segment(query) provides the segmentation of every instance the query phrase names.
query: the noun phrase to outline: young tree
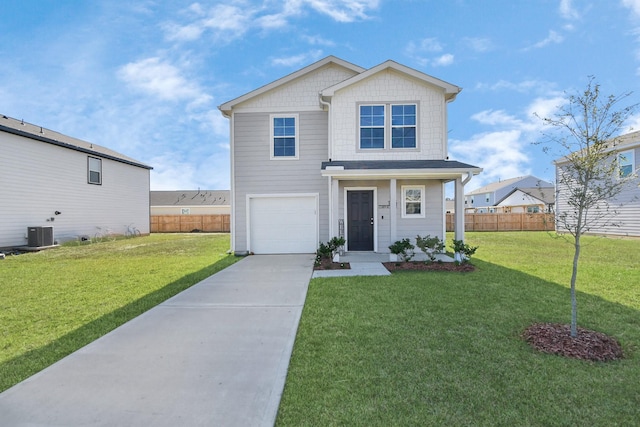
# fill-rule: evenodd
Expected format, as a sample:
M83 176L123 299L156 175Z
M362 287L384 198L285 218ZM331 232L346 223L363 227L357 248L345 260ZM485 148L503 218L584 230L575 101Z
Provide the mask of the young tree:
M556 183L557 193L556 207L561 201L566 208L556 214L556 229L564 231L570 235L574 248L573 264L571 280L571 336L575 338L577 334L577 316L576 283L581 246L581 236L595 226L602 227L620 226L616 222L616 205L611 203L625 188L635 173L623 178L618 171L617 153L614 148L620 141L619 136L626 122L638 108L639 103L622 106L632 92L627 92L620 95L603 96L600 92L600 85L591 76L584 91L570 95L565 105L559 108L554 117L548 118L540 117L551 131L543 133L545 139L537 144L543 144L543 150L560 158L555 161L557 169Z

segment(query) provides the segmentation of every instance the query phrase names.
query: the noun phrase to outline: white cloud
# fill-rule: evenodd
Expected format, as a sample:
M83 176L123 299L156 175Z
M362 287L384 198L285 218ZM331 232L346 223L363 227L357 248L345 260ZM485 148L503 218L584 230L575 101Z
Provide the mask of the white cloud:
M547 46L551 44L558 44L564 42L564 36L553 30L549 30L548 36L544 39L525 49L526 50L541 48Z
M472 181L472 186L479 187L498 180L531 174L532 164L534 155L531 151L536 149L531 143L539 140L544 123L534 113L542 117L552 117L558 107L567 101L555 92L551 92L548 96L537 97L518 114L509 113L503 110L484 110L472 115L471 119L489 128L487 132L476 133L466 140L450 140L450 153L457 160L484 168L483 173ZM467 191L475 189L470 186Z
M564 19L571 20L576 20L580 18L580 15L577 10L573 7L572 0L560 0L559 10L561 15Z
M435 66L446 66L451 65L454 61L454 55L450 54L444 54L437 58L432 61L432 65Z
M331 40L326 39L321 36L313 36L303 35L302 38L304 40L308 43L312 45L318 45L323 46L332 47L336 45L336 43Z
M297 3L306 4L316 11L331 17L338 22L352 22L369 18L368 14L369 10L377 9L379 5L379 0L296 0L292 0L293 3Z
M194 41L201 38L206 33L211 34L214 40L227 42L240 38L253 29L266 31L284 28L289 25L291 20L299 16L303 16L308 9L320 14L328 16L337 22L348 23L370 18L369 13L379 7L379 0L287 0L283 2L269 1L263 3L246 1L230 2L232 4L219 4L206 8L197 2L184 11L186 23L169 22L164 24L165 37L170 41L183 42Z
M194 83L182 76L179 69L173 65L157 57L152 57L127 64L120 68L118 72L118 77L134 89L165 100L175 101L178 100L187 100L198 103L206 102L210 97L203 95L202 90Z
M292 67L311 62L318 60L323 54L323 50L312 50L312 51L294 56L278 58L271 58L271 64L277 66L281 66Z
M640 0L622 0L621 2L623 6L629 8L636 16L640 17Z
M411 58L422 66L431 66L435 67L440 66L446 66L451 65L454 61L454 54L446 53L433 57L432 55L442 52L444 48L437 38L424 38L416 42L412 41L408 42L405 48L405 54Z
M493 49L494 47L493 43L490 39L486 38L475 38L467 37L462 40L467 45L474 51L480 53L489 51Z
M501 179L530 174L529 161L529 156L526 154L521 130L509 130L484 133L474 135L471 139L464 141L452 140L450 144L450 150L456 159L483 168L483 173L478 178L474 178L473 183L481 185Z

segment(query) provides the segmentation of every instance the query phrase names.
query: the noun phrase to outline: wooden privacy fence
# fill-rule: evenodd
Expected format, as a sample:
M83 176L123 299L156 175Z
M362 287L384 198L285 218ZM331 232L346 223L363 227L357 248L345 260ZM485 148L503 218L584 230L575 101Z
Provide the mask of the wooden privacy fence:
M465 231L550 231L555 229L554 214L550 213L467 213L465 216ZM448 213L446 227L448 231L454 231L454 214Z
M205 232L230 232L230 214L213 214L209 215L151 215L151 233L190 232L196 231Z

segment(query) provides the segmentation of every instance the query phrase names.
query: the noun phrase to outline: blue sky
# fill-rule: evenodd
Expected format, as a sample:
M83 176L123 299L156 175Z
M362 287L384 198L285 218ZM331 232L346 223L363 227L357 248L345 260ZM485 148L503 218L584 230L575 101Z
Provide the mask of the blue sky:
M467 187L467 192L492 181L530 174L553 181L552 159L531 143L541 139L541 124L533 113L549 117L570 93L583 89L592 74L606 95L634 91L631 100L640 103L640 0L447 0L241 0L235 1L3 0L0 9L0 108L2 114L108 147L155 167L151 175L151 190L229 189L229 156L228 123L219 113L217 106L332 54L367 69L390 59L464 88L454 103L449 105L449 157L485 168ZM630 127L640 130L640 115L629 122Z

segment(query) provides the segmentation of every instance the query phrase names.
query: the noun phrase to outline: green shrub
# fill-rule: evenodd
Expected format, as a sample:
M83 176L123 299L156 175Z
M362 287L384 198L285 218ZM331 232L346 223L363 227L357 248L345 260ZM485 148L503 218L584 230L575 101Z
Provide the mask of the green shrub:
M402 256L403 261L409 261L413 258L414 254L413 249L414 251L415 247L408 238L406 238L395 242L389 246L390 251L394 254Z
M452 246L455 254L460 254L460 262L467 262L470 260L471 256L475 254L475 253L478 248L477 246L473 247L467 244L462 240L453 239L453 244Z
M422 250L429 258L432 262L436 260L436 254L440 253L444 250L445 246L444 241L437 236L432 236L428 235L425 237L421 237L419 234L416 238L416 246Z

